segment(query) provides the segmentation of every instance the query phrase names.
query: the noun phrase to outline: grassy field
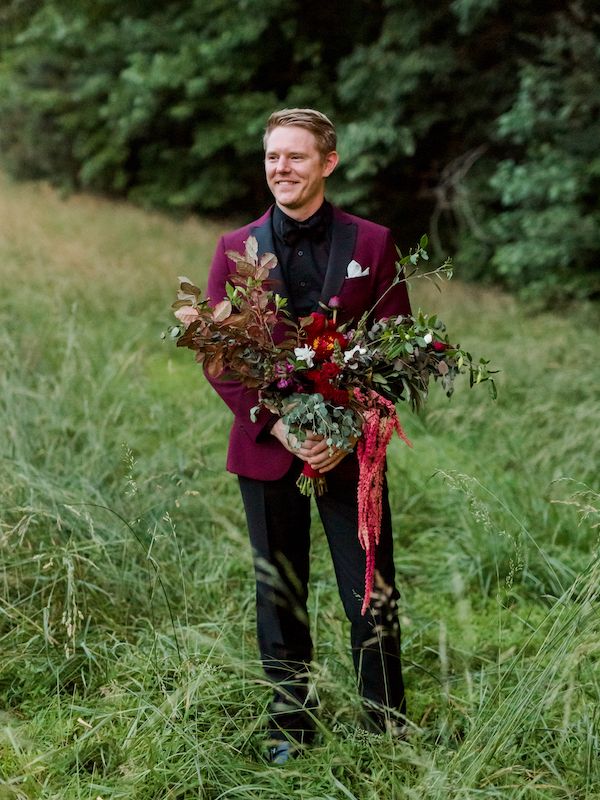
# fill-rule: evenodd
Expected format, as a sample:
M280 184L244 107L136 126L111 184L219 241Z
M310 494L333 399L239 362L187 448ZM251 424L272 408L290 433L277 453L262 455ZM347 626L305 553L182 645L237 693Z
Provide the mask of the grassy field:
M482 387L459 386L451 403L437 390L421 417L400 413L414 450L395 442L390 452L390 478L402 601L403 639L412 734L405 744L361 731L346 630L322 531L315 524L310 604L317 651L314 676L322 707L317 747L282 770L265 765L260 756L268 693L256 656L251 562L235 479L223 470L229 414L208 387L190 355L161 340L180 273L202 282L220 226L195 220L176 222L141 210L88 197L62 199L44 185L11 183L0 175L0 551L0 799L171 800L175 798L345 800L451 800L455 798L600 798L600 620L598 615L600 490L598 308L580 307L552 314L533 314L505 295L452 282L441 295L423 281L412 287L413 305L437 310L466 349L490 357L501 369L496 404Z

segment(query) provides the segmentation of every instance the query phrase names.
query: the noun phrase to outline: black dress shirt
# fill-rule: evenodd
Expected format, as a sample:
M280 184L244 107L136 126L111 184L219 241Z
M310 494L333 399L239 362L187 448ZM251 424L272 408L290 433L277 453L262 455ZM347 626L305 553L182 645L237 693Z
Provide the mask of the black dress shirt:
M300 317L305 316L318 309L318 304L327 268L330 250L333 214L331 204L325 200L319 210L309 218L299 223L287 215L276 205L272 217L272 222L276 255L281 266L289 295L290 309L295 316Z

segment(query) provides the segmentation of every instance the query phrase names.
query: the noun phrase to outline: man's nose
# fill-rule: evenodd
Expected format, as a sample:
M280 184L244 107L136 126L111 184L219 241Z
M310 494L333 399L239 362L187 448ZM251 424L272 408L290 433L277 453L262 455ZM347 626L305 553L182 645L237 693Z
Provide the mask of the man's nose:
M276 167L277 172L284 172L288 171L290 167L288 159L284 156L280 156L277 162Z

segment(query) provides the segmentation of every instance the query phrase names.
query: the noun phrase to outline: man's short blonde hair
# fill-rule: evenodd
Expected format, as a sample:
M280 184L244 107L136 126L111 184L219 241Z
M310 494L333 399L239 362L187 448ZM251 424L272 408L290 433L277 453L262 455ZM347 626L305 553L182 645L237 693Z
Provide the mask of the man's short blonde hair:
M268 137L274 128L286 126L295 126L304 128L310 131L315 137L318 149L323 158L336 149L337 139L335 128L327 116L320 112L309 108L283 109L272 113L268 120L263 140L263 144L266 151Z

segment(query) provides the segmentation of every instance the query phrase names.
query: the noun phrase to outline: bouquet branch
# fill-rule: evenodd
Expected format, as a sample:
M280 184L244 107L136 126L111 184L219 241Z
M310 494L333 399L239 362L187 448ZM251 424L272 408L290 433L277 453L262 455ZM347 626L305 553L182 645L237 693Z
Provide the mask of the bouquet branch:
M309 434L324 440L331 453L342 451L348 453L356 448L359 467L358 494L358 536L366 555L365 590L362 613L368 608L375 574L375 553L379 536L386 449L395 431L409 446L394 405L405 400L416 411L425 404L431 382L439 382L448 396L452 395L456 375L467 371L470 387L487 381L495 398L493 372L484 358L475 363L470 353L451 343L443 323L434 315L401 316L376 319L376 308L387 292L353 325L336 323L341 299L332 296L327 307L295 322L286 315L286 300L274 292L268 275L278 262L273 254L259 256L256 238L248 237L244 253L227 252L235 267L228 279L225 298L213 306L190 280L182 277L173 308L179 324L170 328L170 336L177 339L177 346L191 348L211 379L234 380L257 391L258 403L249 413L254 421L261 407L279 415L300 446ZM397 274L388 291L404 279L404 269L414 274L420 260L428 261L424 236L415 251L397 261ZM297 485L304 494L322 494L326 489L325 476L306 463ZM439 267L419 275L432 280L452 277L449 259Z

